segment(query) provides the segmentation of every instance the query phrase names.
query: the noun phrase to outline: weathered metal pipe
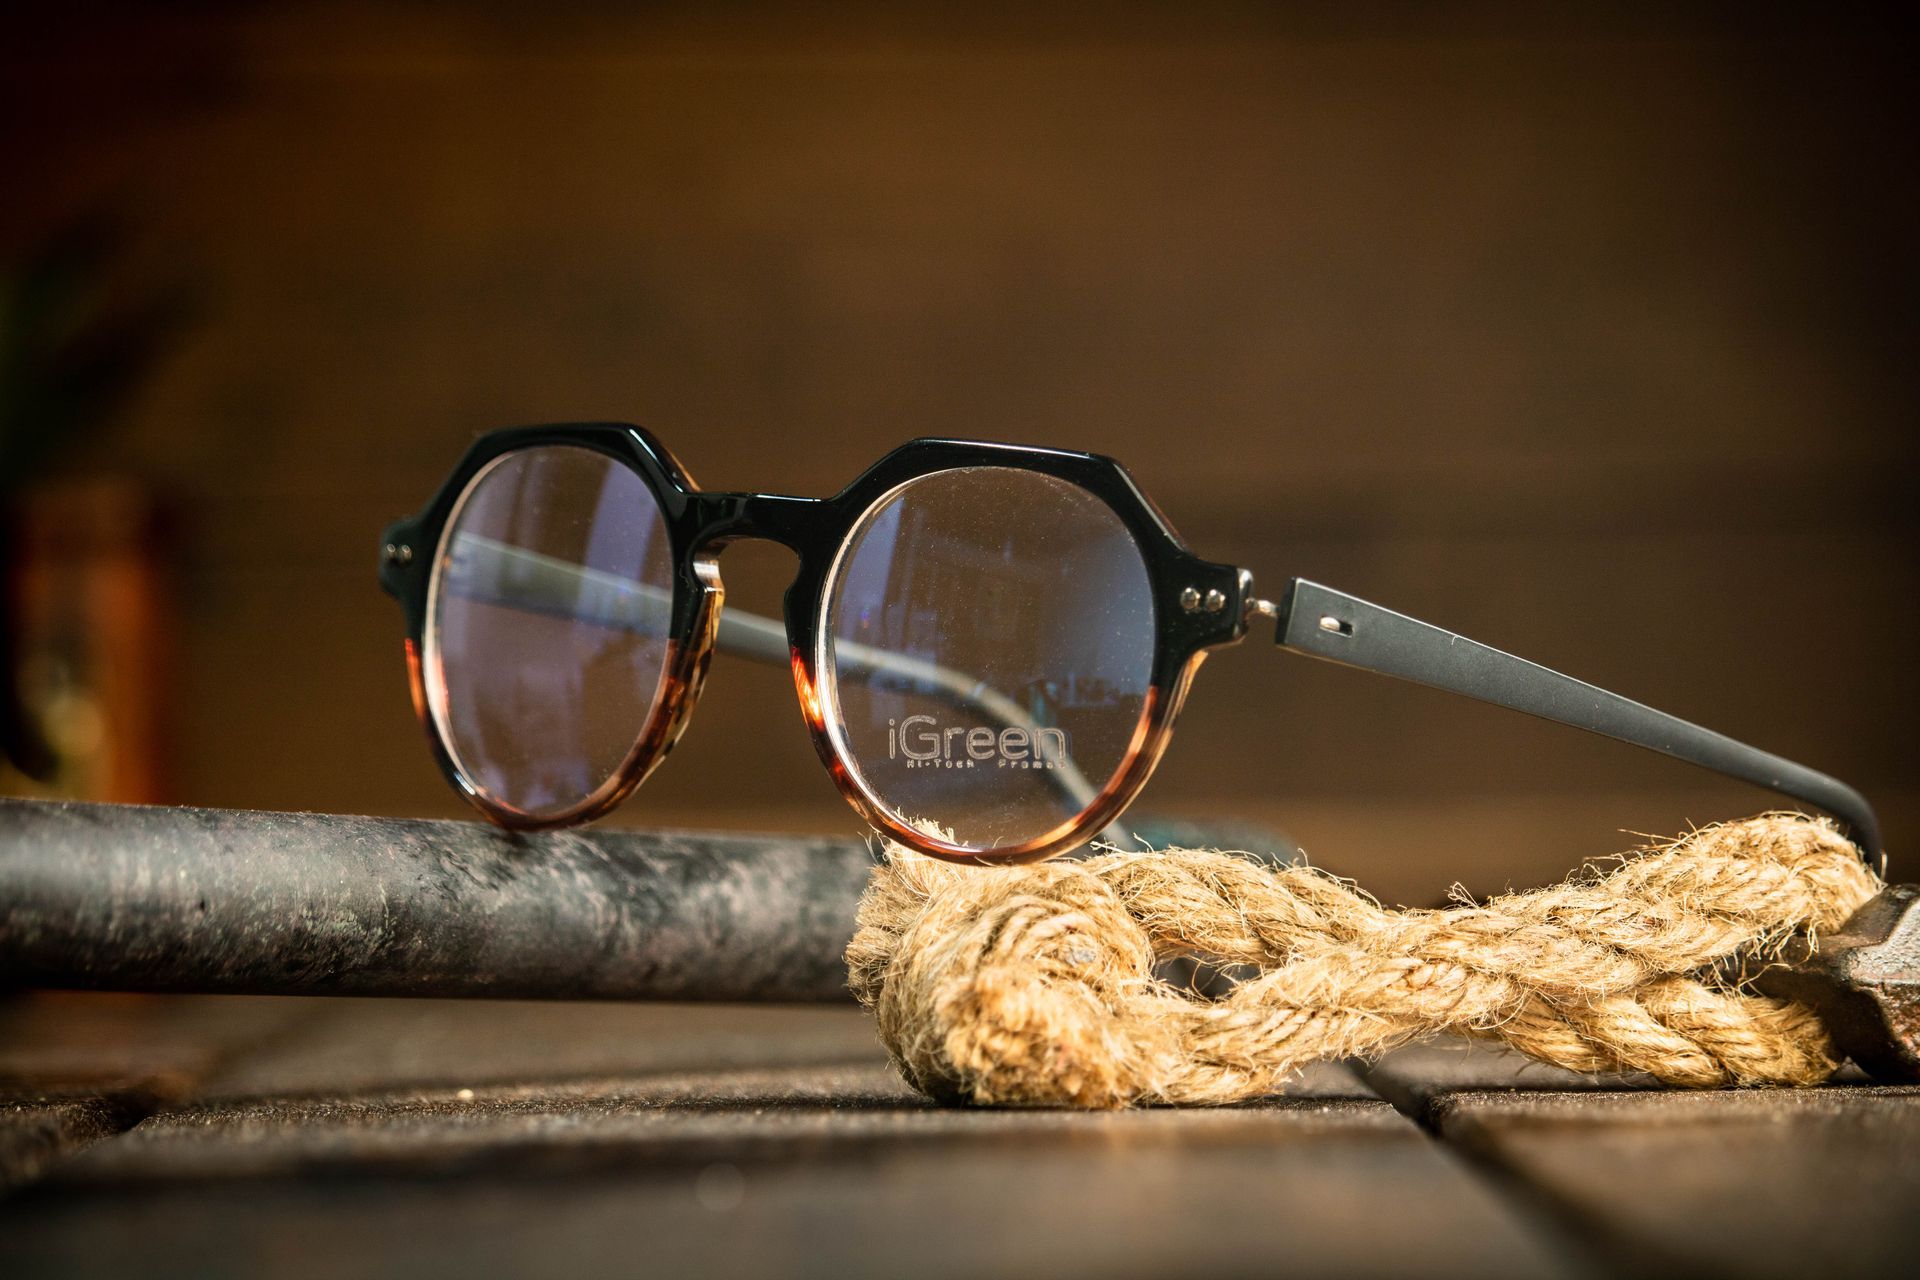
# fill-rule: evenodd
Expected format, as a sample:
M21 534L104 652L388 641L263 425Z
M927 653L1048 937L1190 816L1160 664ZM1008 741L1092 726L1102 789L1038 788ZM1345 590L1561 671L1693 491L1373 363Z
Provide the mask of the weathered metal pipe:
M168 992L787 1001L847 1000L842 956L873 855L861 839L611 831L517 835L475 823L0 799L0 985Z

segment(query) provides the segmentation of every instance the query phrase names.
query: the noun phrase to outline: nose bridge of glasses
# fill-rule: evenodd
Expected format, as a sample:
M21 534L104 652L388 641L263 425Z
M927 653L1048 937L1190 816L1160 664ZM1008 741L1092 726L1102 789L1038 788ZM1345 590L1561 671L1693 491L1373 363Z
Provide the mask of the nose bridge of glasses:
M709 587L720 587L720 553L733 542L773 542L804 562L809 548L817 545L827 530L830 507L823 499L770 494L698 492L693 497L685 543L686 552ZM715 639L720 652L784 667L792 660L787 628L780 618L733 607L720 611Z
M695 556L707 556L730 541L745 539L772 541L804 556L805 549L817 542L825 520L830 517L830 506L824 499L773 494L700 492L694 496L689 547Z

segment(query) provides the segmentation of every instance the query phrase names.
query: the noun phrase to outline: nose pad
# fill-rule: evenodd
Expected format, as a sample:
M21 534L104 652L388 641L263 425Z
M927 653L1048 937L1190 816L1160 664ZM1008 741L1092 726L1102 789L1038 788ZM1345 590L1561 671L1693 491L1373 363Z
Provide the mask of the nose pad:
M683 646L677 646L661 686L660 705L666 714L660 725L653 761L655 765L673 749L684 731L701 694L715 644L726 590L714 555L704 552L695 556L692 565L698 588L692 623Z
M696 578L716 611L724 600L725 589L715 549L707 549L693 556L692 567Z

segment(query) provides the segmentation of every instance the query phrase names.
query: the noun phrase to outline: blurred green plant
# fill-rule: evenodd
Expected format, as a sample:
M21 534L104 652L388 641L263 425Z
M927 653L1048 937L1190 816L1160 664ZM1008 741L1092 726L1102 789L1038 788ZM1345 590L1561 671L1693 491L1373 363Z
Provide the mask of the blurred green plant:
M189 313L189 297L183 285L133 287L126 282L130 235L124 219L110 212L94 212L69 222L0 274L0 756L31 778L46 780L57 763L45 735L24 706L19 686L16 582L21 544L21 501L30 488L61 468L76 452L108 435L137 390L163 358Z

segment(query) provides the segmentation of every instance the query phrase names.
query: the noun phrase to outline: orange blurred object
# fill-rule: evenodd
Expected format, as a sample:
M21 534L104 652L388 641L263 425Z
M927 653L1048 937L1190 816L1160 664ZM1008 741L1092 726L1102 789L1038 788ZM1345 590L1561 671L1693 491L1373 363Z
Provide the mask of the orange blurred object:
M19 507L17 553L11 577L21 700L55 754L56 770L42 783L10 771L5 775L9 791L117 802L158 803L171 799L165 747L174 660L174 616L170 603L163 508L146 485L110 476L50 484L26 494Z

